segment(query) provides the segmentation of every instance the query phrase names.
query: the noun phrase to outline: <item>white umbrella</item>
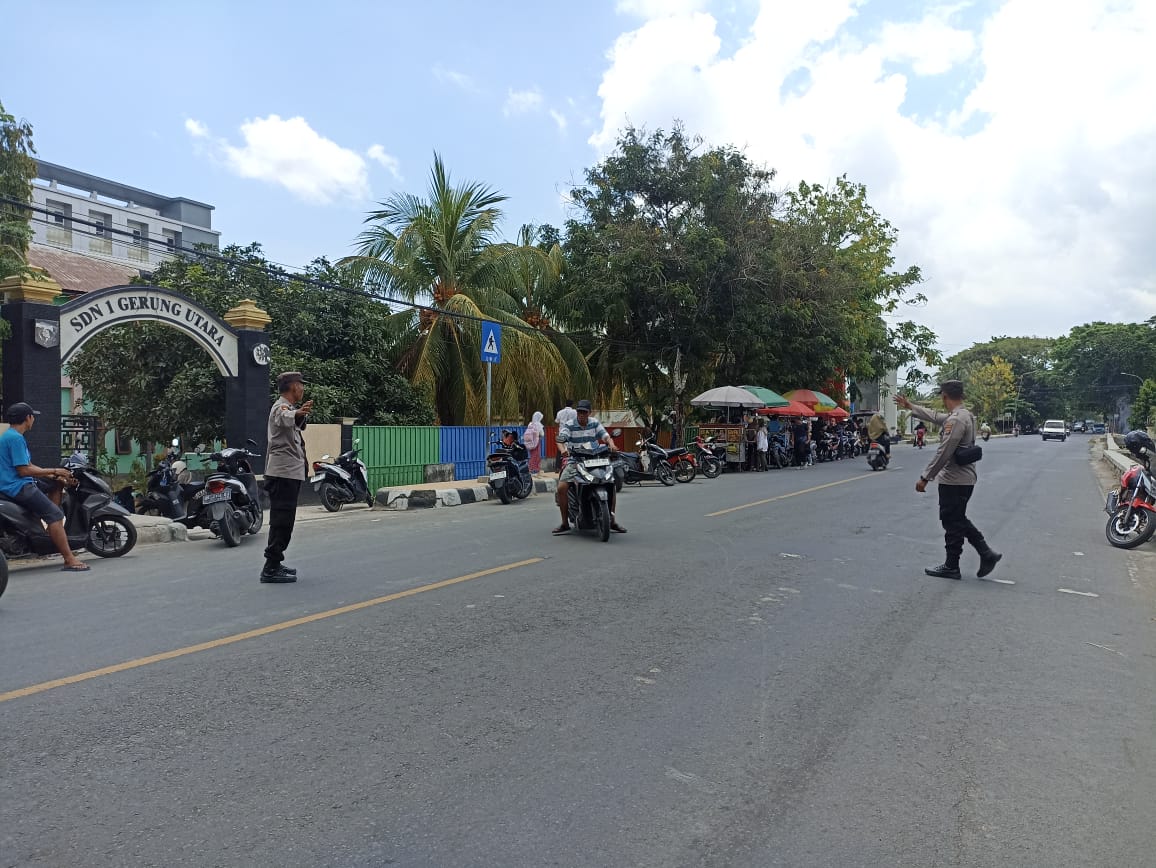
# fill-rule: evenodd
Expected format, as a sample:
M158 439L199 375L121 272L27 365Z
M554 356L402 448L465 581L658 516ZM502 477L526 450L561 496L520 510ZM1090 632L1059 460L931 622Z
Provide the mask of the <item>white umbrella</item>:
M740 387L730 386L723 386L708 390L693 398L690 403L694 406L707 407L716 407L761 408L766 406L765 402L749 391Z

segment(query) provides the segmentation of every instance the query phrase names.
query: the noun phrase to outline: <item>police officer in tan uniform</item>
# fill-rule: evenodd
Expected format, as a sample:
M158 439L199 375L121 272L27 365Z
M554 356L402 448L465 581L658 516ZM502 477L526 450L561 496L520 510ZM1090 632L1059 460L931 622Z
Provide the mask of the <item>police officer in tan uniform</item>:
M304 379L300 372L284 372L277 377L277 388L280 396L271 408L268 421L268 451L265 474L265 486L270 502L268 541L265 551L265 564L260 575L261 583L291 583L297 581L297 570L283 566L284 555L292 537L300 488L307 475L305 448L303 433L313 405L312 400L301 403L304 393Z
M1002 558L1002 554L992 551L981 532L967 519L966 510L978 479L975 464L957 464L956 451L961 447L975 446L976 420L963 404L964 393L962 381L950 380L940 384L940 395L948 412L940 413L915 405L902 395L895 396L895 403L917 418L942 427L940 445L916 486L917 492L924 493L928 483L933 480L938 481L940 518L945 534L946 560L939 567L924 569L928 576L961 580L959 564L966 539L980 554L980 566L977 576L982 578L990 574Z

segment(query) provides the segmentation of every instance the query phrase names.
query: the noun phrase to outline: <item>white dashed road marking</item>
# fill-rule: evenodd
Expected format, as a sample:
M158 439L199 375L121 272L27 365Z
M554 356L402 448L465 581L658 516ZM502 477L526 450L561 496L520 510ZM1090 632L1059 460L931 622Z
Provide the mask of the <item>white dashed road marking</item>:
M1085 592L1064 588L1058 588L1058 592L1094 598L1099 598L1098 594L1089 592Z

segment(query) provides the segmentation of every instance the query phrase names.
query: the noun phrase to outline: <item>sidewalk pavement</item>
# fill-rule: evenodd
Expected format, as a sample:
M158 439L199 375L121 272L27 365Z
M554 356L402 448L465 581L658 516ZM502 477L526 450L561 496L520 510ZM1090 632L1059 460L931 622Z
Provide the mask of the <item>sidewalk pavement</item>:
M385 488L378 490L374 509L402 510L461 506L484 502L493 498L492 490L486 481L480 480L472 484L464 480L457 481ZM548 494L557 490L557 476L541 474L534 478L534 494Z

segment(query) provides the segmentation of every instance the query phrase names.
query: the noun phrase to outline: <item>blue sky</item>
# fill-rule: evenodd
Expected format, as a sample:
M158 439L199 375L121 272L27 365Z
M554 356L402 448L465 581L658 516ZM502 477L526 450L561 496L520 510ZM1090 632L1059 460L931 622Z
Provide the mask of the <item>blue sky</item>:
M626 119L653 129L679 118L713 144L733 143L777 170L780 183L826 182L843 172L867 184L871 201L900 230L899 265L920 264L930 302L910 313L938 331L948 352L1001 333L1058 334L1083 321L1146 318L1156 304L1156 112L1156 67L1148 61L1156 41L1156 4L1146 0L1086 0L1061 7L1050 0L814 0L603 0L589 3L201 2L192 7L61 0L50 7L6 4L4 26L22 34L0 57L0 98L10 112L32 121L42 158L154 191L210 202L225 242L261 242L270 258L293 265L349 252L366 210L395 189L422 193L434 150L441 152L455 178L484 181L509 195L505 233L512 238L522 221L562 223L566 190L609 148Z

